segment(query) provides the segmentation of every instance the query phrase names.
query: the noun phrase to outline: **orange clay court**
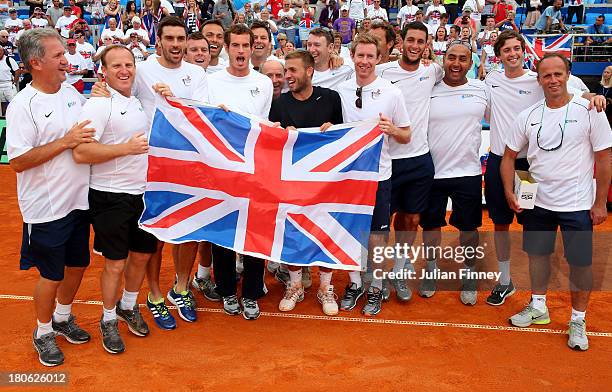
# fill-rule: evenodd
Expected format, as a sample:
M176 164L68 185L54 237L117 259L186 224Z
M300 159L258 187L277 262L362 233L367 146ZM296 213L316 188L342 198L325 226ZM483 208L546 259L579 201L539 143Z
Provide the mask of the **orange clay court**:
M529 301L529 292L519 291L500 308L484 304L491 286L481 287L477 305L470 308L460 303L457 291L441 291L428 300L415 294L409 303L399 303L393 294L377 318L362 318L359 305L351 312L341 312L337 318L324 316L316 299L319 275L313 270L313 286L292 313L280 313L277 308L284 289L268 274L266 278L269 294L259 301L263 315L255 322L225 315L220 304L207 301L196 292L199 310L197 323L189 324L177 318L177 330L164 332L156 327L148 310L142 310L151 330L149 337L139 338L129 333L125 324L119 324L127 352L114 356L106 353L101 344L98 326L101 313L99 279L103 259L93 254L73 309L81 326L91 333L93 340L79 347L57 338L66 358L64 365L50 369L39 364L31 337L35 322L31 296L38 274L36 270L19 271L19 254L22 223L16 196L15 174L6 164L0 167L0 197L3 202L0 235L1 276L0 303L4 315L0 328L0 346L4 351L0 372L67 372L68 387L46 386L29 387L1 385L2 390L79 390L189 391L193 390L252 391L415 391L491 391L504 389L518 391L609 391L612 384L612 294L611 290L612 272L607 265L594 265L594 277L602 289L593 292L587 314L590 349L584 352L569 350L565 332L571 309L568 292L550 291L548 302L552 323L547 326L521 329L510 327L508 317L517 312ZM520 279L523 291L528 285L527 257L521 250L513 250L511 272L514 279ZM174 269L170 256L170 247L165 247L161 278L162 288L172 287ZM610 237L595 241L594 248L604 262L610 260ZM334 273L335 293L341 293L347 281L346 273ZM492 224L485 214L481 242L491 238ZM612 233L612 218L596 230ZM495 255L491 246L485 260L495 265ZM146 280L138 301L142 304L148 289ZM561 272L556 278L563 285L568 279ZM566 269L565 260L556 260L560 270ZM420 271L423 261L419 260L415 268Z

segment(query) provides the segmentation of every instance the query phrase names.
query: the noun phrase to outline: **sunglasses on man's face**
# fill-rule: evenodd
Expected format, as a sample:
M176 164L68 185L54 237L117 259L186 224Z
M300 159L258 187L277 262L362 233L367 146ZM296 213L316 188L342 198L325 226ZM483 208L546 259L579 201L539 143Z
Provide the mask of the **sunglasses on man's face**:
M362 108L362 87L358 87L356 91L356 94L357 98L355 102L356 107L360 109Z

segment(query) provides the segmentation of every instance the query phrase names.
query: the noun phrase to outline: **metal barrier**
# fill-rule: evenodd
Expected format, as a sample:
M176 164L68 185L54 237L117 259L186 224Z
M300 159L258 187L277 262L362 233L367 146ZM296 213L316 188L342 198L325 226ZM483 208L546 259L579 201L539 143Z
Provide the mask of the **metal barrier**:
M612 61L612 43L593 43L589 45L586 44L588 37L604 37L606 40L612 38L612 34L572 34L572 47L571 62L608 62Z

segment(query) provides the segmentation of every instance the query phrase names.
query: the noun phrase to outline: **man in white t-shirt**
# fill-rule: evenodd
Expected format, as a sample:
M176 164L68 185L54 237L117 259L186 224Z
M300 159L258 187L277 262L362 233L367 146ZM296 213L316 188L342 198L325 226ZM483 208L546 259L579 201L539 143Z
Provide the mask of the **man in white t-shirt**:
M214 73L226 68L227 64L220 56L224 43L224 29L222 23L217 20L208 20L201 26L201 31L207 40L210 46L210 61L206 70L208 74Z
M349 12L349 17L354 20L359 24L366 16L367 10L367 2L364 0L348 0Z
M64 10L64 14L60 17L58 19L55 27L58 31L62 37L66 39L69 38L70 32L70 25L78 18L72 14L72 10L70 6L65 6L63 10Z
M135 64L134 57L130 50L123 46L114 45L107 49L101 59L105 79L111 93L111 98L91 97L83 107L81 118L91 119L91 127L96 130L94 143L81 144L72 151L76 162L91 164L89 191L90 214L95 235L95 248L106 258L101 278L103 309L100 325L104 350L112 354L121 353L126 349L118 331L118 320L126 321L131 332L138 336L148 336L149 329L139 310L137 299L151 255L157 251L157 238L138 227L138 220L144 209L143 198L146 182L148 145L145 126L147 120L139 100L130 94L135 76ZM125 275L125 286L120 299L117 294Z
M459 243L461 247L475 249L479 244L478 227L482 226L482 172L479 153L481 138L482 120L488 107L489 98L485 84L479 80L468 80L466 76L472 65L472 49L462 43L451 43L444 56L444 79L434 87L431 93L431 108L445 108L441 110L432 109L429 113L428 143L435 169L434 179L425 210L421 214L420 224L424 230L423 237L425 246L439 247L441 243L441 228L446 225L446 209L449 197L452 201L452 211L449 223L459 230ZM475 305L477 300L477 280L474 276L477 261L474 255L467 257L470 252L463 252L466 256L459 274L462 279L461 302L466 305ZM435 255L427 255L428 264L435 260Z
M139 16L134 16L131 21L133 27L129 29L125 32L124 39L124 43L127 44L132 33L137 33L138 37L138 41L146 47L150 44L150 42L147 30L142 26L142 22Z
M427 46L428 32L426 25L415 21L405 25L403 32L403 51L401 59L397 61L378 65L376 71L381 78L388 80L402 91L403 100L411 119L412 141L408 144L401 144L391 140L390 145L393 172L392 177L392 188L391 211L395 214L394 227L396 233L396 242L412 245L415 239L420 219L420 215L425 209L434 176L434 167L427 140L431 93L434 85L442 79L443 73L442 68L434 62L428 66L421 64L421 56ZM404 279L392 280L399 301L408 301L411 297L411 291ZM419 291L422 297L431 297L435 292L435 286L429 280L423 280ZM393 270L413 269L412 264L416 261L403 258L396 258ZM435 262L427 264L427 269L432 272L436 267Z
M94 67L93 58L95 51L94 47L90 43L85 41L85 37L82 31L75 31L74 36L76 40L76 51L86 60L88 72L87 77L93 76Z
M117 22L115 18L110 18L108 21L108 27L103 30L101 35L101 39L107 36L111 36L115 40L117 40L121 42L124 42L126 37L125 36L122 30L117 27Z
M383 21L388 22L388 17L386 9L385 9L380 6L381 2L381 0L373 0L373 4L368 7L367 10L367 16L374 22L378 20L379 21Z
M225 31L225 48L229 57L229 67L209 76L209 103L215 105L223 105L226 109L240 111L264 119L268 118L273 96L273 88L271 80L266 76L255 71L250 68L250 62L255 38L252 31L244 25L236 24ZM217 286L216 292L222 297L224 311L230 315L237 315L241 313L241 306L244 318L248 320L255 320L261 315L257 300L265 294L266 290L263 279L265 266L264 260L247 255L243 256L244 271L243 276L242 297L239 304L237 297L236 266L236 255L234 251L212 244L213 267Z
M433 31L435 31L440 23L441 15L446 13L446 10L444 6L440 4L440 0L433 0L433 4L428 7L425 13L424 18Z
M12 57L6 56L5 57L4 50L0 45L0 92L1 114L4 116L6 112L6 108L8 104L14 97L17 93L16 84L22 72L21 72L17 63Z
M10 8L9 11L9 19L7 19L4 23L4 29L5 29L10 33L15 34L20 30L23 28L23 24L22 20L18 18L17 12L15 8Z
M490 136L491 144L484 177L486 202L489 216L494 224L495 248L500 276L499 282L493 289L487 300L488 304L496 306L502 305L507 297L514 293L515 289L510 276L510 253L511 243L508 231L515 215L508 205L504 194L500 171L501 160L504 150L508 133L516 118L516 113L534 104L543 98L543 90L539 85L535 73L523 68L524 64L525 40L519 33L512 30L506 30L499 35L494 47L495 52L504 66L503 71L491 71L484 80L490 91ZM525 158L527 150L523 150L517 155L516 170L529 170L529 164ZM590 99L600 111L605 104L605 98L586 93L582 95ZM521 218L518 214L517 219L521 223Z
M66 72L66 82L70 84L78 90L82 94L84 90L84 83L82 79L88 73L88 63L76 50L77 43L75 39L69 39L67 42L67 51L65 56L69 63Z
M254 20L250 27L255 37L253 49L250 61L254 70L260 71L260 68L267 59L277 59L275 55L271 55L272 35L268 23L258 20Z
M208 86L205 71L200 67L183 61L187 35L185 25L178 17L168 16L161 21L158 28L157 46L161 55L149 61L138 62L135 81L132 87L132 94L140 100L147 120L144 128L148 133L155 111L155 102L158 94L165 96L173 96L205 102L208 96ZM176 305L180 317L187 322L197 321L196 305L193 295L189 289L190 273L197 249L197 242L181 244L180 252L175 252L174 262L177 279L176 284L168 292L166 296L171 303ZM154 316L154 320L159 328L167 330L176 328L176 322L164 302L164 295L160 288L159 277L163 243L159 242L158 250L149 261L147 269L147 278L150 291L147 297L147 306ZM92 96L110 96L103 83L97 83L92 90ZM185 256L178 258L178 254Z
M31 20L33 28L43 28L47 27L49 23L41 7L36 7L34 10L33 16L32 16Z
M480 32L478 33L477 40L478 45L481 47L489 40L490 33L493 32L497 31L496 28L495 23L495 19L493 15L491 15L486 17L486 23L484 29Z
M403 30L404 25L408 23L416 21L416 13L419 9L417 6L413 5L413 0L407 0L405 5L400 9L397 15L397 23Z
M16 95L7 112L7 149L10 166L17 172L17 189L19 205L23 218L23 233L20 268L25 270L35 266L40 274L34 293L34 300L37 325L33 335L33 344L39 355L39 361L46 366L56 366L64 363L64 356L56 342L56 335L60 334L73 344L81 344L90 340L90 335L79 327L71 313L74 297L78 290L84 272L89 263L89 232L88 199L89 165L75 164L70 151L81 143L92 143L95 131L87 126L89 121L77 122L85 98L70 85L61 83L66 79L65 70L68 66L60 36L52 29L33 29L22 36L21 57L26 68L32 74L32 82ZM35 57L39 53L44 53L43 57Z
M317 86L334 89L341 83L349 79L353 75L354 71L349 65L342 65L338 68L334 69L330 68L330 58L333 51L333 45L334 41L332 33L328 29L318 28L313 28L310 32L307 44L307 50L313 55L315 62L315 69L312 81L313 86Z
M501 166L501 172L506 199L513 211L521 212L513 189L514 179L514 162L519 152L526 147L530 174L538 184L534 208L524 211L523 249L528 253L532 300L523 310L509 319L512 324L519 327L551 323L546 303L546 295L550 272L550 255L554 252L556 233L560 226L563 239L564 255L569 265L572 310L569 325L568 346L573 349L587 350L589 346L586 330L586 312L593 283L592 269L593 225L599 225L607 219L606 201L611 178L610 155L612 136L610 125L604 113L589 110L589 101L568 91L569 62L562 54L546 54L537 66L538 81L544 92L544 99L520 113L509 133ZM595 164L595 188L593 186L593 168Z
M23 29L19 30L14 37L14 45L17 46L20 38L23 34L24 32L29 30L32 29L32 25L30 20L28 19L23 19Z
M379 181L375 205L372 217L371 230L368 247L371 260L373 247L385 245L390 227L391 187L391 158L389 145L390 139L397 143L405 144L410 141L411 133L410 129L411 123L400 89L387 80L376 76L375 69L381 57L377 38L367 33L361 33L352 43L351 54L355 67L355 76L339 85L337 89L342 101L343 121L348 122L365 120L378 121L380 129L384 134L379 167ZM383 282L378 271L373 271L373 280L367 292L367 301L362 309L362 313L373 317L381 311L383 298L382 289ZM350 281L340 302L340 309L347 311L352 310L365 291L359 271L350 271L349 275Z
M137 32L132 32L129 37L129 41L126 45L132 52L137 63L146 60L149 54L144 44L140 41L140 37Z

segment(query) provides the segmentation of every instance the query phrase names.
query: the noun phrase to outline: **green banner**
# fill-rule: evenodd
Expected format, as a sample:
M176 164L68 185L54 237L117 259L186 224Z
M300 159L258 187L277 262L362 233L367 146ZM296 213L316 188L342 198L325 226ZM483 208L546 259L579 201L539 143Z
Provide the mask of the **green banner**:
M6 119L2 117L1 119L0 117L0 147L2 148L0 158L0 164L8 164L8 159L6 141Z

